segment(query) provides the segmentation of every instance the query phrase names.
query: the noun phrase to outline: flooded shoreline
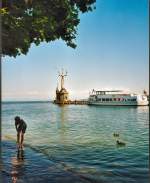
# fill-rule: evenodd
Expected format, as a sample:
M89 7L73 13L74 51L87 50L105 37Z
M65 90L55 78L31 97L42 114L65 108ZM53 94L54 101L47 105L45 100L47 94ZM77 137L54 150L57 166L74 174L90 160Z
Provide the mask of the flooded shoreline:
M58 182L64 182L69 183L70 181L74 183L75 183L81 182L86 183L90 182L87 180L85 180L89 178L84 178L79 176L72 172L67 170L65 170L65 164L63 168L61 164L59 166L45 157L42 153L38 153L28 147L25 147L25 149L21 151L16 150L16 145L14 142L8 141L2 141L2 172L2 178L3 182L14 182L12 183L19 182L47 182L49 181L53 183Z

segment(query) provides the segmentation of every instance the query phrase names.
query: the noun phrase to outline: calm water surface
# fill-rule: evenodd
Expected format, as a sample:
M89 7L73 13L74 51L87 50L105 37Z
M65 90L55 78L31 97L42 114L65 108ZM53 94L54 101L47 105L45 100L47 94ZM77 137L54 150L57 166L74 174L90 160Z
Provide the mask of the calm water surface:
M89 178L94 182L99 182L118 183L122 182L145 183L149 183L149 169L148 165L149 153L149 106L143 107L110 107L70 105L62 107L60 107L49 102L17 102L11 103L7 102L2 104L2 135L5 139L9 137L16 138L16 133L14 125L14 116L18 115L26 121L28 126L25 136L25 142L28 147L34 148L35 153L42 153L48 160L52 160L57 165L61 164L63 168ZM123 140L127 145L123 147L116 146L116 139ZM115 138L113 135L114 131L120 134L119 138Z

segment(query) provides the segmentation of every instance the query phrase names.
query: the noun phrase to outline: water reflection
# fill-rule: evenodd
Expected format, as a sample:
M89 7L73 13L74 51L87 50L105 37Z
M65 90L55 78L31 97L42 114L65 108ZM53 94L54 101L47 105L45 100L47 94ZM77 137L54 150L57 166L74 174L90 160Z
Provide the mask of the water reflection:
M24 171L24 165L23 167L24 163L24 159L25 155L24 154L24 150L18 150L17 153L17 157L13 157L11 161L12 165L12 172L11 170L12 182L15 183L16 183L20 175L20 171L22 174Z
M18 150L17 153L17 157L18 161L24 162L24 150Z
M60 139L60 143L63 144L66 142L67 126L66 128L67 115L67 111L65 106L64 106L60 108L60 119L58 121L58 131Z
M137 108L137 112L140 113L147 113L149 109L149 106L138 106Z

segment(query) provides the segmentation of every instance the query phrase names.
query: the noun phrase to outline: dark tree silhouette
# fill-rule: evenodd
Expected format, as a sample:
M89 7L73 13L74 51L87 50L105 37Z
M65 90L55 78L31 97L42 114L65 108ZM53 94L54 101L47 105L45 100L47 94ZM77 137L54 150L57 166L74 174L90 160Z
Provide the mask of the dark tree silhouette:
M80 21L79 16L80 12L83 13L91 11L95 8L94 5L96 0L2 0L2 7L0 11L2 19L2 55L4 56L6 55L16 57L17 55L24 54L26 55L32 43L38 45L42 42L48 42L60 39L64 40L68 46L74 48L77 46L74 42L77 32L77 26Z

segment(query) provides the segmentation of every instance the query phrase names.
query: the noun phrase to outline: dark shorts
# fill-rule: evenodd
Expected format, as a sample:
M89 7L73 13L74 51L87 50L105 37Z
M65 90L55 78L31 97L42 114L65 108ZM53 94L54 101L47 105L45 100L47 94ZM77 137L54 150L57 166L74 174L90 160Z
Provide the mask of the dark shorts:
M17 130L18 133L22 132L23 133L27 132L26 131L26 127L27 128L26 124L23 124L19 125L19 126Z

